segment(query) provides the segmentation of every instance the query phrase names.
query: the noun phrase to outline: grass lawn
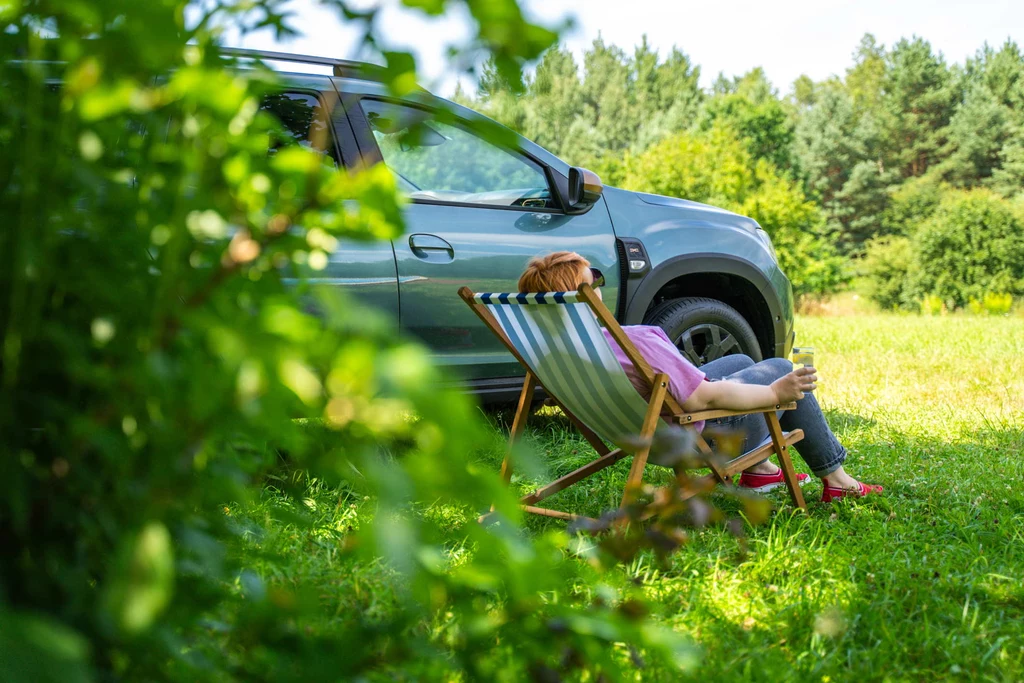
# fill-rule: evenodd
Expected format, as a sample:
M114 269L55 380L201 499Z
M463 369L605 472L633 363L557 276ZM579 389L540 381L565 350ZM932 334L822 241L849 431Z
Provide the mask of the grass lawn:
M660 569L647 556L618 571L626 578L640 578L649 597L662 607L656 618L691 637L703 651L702 664L690 675L693 680L1020 680L1024 679L1024 437L1024 318L935 317L867 316L800 318L797 325L799 345L814 345L821 382L818 394L833 428L850 451L847 470L868 482L883 484L887 491L878 498L824 506L816 479L805 488L810 515L792 514L784 489L771 497L781 509L770 521L748 530L748 554L740 559L738 541L721 529L704 530ZM565 418L549 412L534 419L526 435L552 476L573 469L591 458L588 445L567 431ZM595 515L617 504L629 463L627 459L581 486L550 499L551 506ZM344 570L365 583L357 603L337 588L326 609L340 611L339 601L353 608L388 612L388 591L373 592L378 568L355 567ZM343 529L371 511L373 502L343 494L343 505L327 505L322 528ZM341 568L330 566L330 548L297 559L301 574L322 574L325 585ZM532 531L562 527L562 522L532 517L526 522ZM670 679L668 673L646 670L643 680ZM537 482L516 477L513 484L527 491ZM485 466L497 468L501 453L487 454ZM320 491L315 495L337 501L338 492Z

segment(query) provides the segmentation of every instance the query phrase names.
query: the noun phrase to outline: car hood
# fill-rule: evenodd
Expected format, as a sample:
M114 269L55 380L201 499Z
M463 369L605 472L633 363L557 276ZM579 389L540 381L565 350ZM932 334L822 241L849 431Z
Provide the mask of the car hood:
M732 229L751 234L760 227L756 221L746 216L714 206L694 201L659 195L638 192L607 186L604 193L617 234L640 237L642 233L648 233L653 230L683 226Z
M699 213L705 212L722 216L726 216L732 219L738 218L750 221L751 219L718 207L689 200L666 196L637 192L633 192L644 203L656 206L662 206L682 209Z

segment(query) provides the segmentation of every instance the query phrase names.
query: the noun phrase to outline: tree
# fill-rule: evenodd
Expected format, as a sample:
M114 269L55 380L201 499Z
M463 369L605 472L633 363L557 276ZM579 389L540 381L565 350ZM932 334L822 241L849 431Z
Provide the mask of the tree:
M911 310L917 308L917 302L912 300L908 283L913 266L913 247L910 239L902 236L891 236L870 240L865 246L865 255L860 264L860 270L864 277L863 293L885 310L904 308Z
M947 184L940 182L933 176L924 176L920 178L909 179L898 185L893 185L890 189L890 199L882 218L885 233L902 236L912 236L921 225L933 215L943 198L951 189Z
M703 96L698 84L700 71L682 51L673 48L664 62L644 39L631 56L599 39L585 52L583 79L571 52L556 46L546 52L532 79L528 80L525 94L516 93L514 88L500 81L487 68L475 106L572 163L584 165L600 173L606 182L616 182L622 178L623 154L642 151L654 142L693 124Z
M798 184L782 176L766 159L754 159L732 130L721 125L707 130L680 133L665 139L630 161L623 185L629 189L679 197L722 207L754 218L771 235L782 267L799 293L822 293L834 290L842 281L841 265L829 244L819 237L825 219L817 206L806 198Z
M884 46L878 43L872 34L866 32L853 54L854 66L847 70L845 80L846 87L858 111L877 112L880 107L884 93L884 82L886 71L886 52Z
M882 124L885 165L894 168L903 178L922 175L940 160L940 154L947 136L947 126L953 113L957 95L954 90L950 72L941 55L934 54L930 44L921 38L901 39L886 56L886 70L883 80Z
M966 78L977 87L983 87L1001 107L996 110L1001 112L995 124L995 129L1003 134L1003 144L996 154L995 163L991 167L991 177L984 183L1003 195L1009 197L1024 191L1024 99L1024 55L1015 42L1009 40L997 51L986 45L965 66ZM974 132L976 143L975 148L985 149L981 154L984 158L996 141L988 130L980 129ZM972 137L972 131L964 130L964 136ZM986 167L992 160L990 156L983 163ZM989 145L977 139L987 137Z
M867 113L857 114L853 98L839 88L826 88L820 92L817 102L800 118L795 131L794 157L810 195L821 203L828 216L827 232L841 251L848 254L858 252L865 240L877 234L881 227L881 215L887 203L886 187L893 179L869 153L876 146L872 121Z
M663 109L681 106L692 112L705 96L699 86L700 70L699 65L694 65L688 55L677 48L673 47L664 61L657 65L655 82L657 86L657 97L653 98L656 102L658 108Z
M638 125L636 110L631 93L631 65L627 56L620 48L607 45L599 36L584 56L584 79L581 90L586 120L592 125L595 141L604 154L620 154L627 149L636 132Z
M815 104L818 96L816 84L809 76L803 74L794 81L792 88L792 101L799 109L806 110Z
M999 102L995 95L984 85L976 82L968 91L965 99L957 108L948 126L948 142L945 151L947 157L940 163L939 173L953 184L962 187L971 187L986 183L1002 163L1002 153L1006 144L1010 141L1013 129L1010 110Z
M999 155L999 167L993 171L990 187L997 192L1006 197L1024 197L1024 127L1018 126L1001 149Z
M478 83L478 90L482 99L486 101L496 94L508 92L521 94L526 90L521 71L511 75L499 69L493 56L483 64Z
M986 44L974 58L967 60L965 70L969 78L980 81L993 95L999 103L1015 113L1017 121L1024 122L1024 55L1016 43L1008 39L997 52Z
M537 69L528 89L528 100L525 106L526 114L522 133L556 154L564 154L573 148L575 142L570 133L571 128L584 114L583 102L578 67L572 54L556 45L547 51Z
M791 114L778 97L777 92L767 79L762 68L755 68L740 78L734 79L727 92L706 100L700 126L706 130L717 124L728 126L736 130L753 157L766 159L779 169L790 169L792 165L791 146L793 135L793 124Z
M643 43L636 49L633 60L634 70L634 98L639 125L636 135L630 146L632 152L638 153L667 136L691 126L696 118L704 95L698 85L700 68L693 65L687 55L674 47L665 61L659 63L657 55L648 47L645 36Z

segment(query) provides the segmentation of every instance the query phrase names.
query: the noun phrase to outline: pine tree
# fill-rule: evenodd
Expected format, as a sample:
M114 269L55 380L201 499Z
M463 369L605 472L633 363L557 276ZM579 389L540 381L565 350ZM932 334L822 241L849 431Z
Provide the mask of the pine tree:
M880 107L883 95L883 84L886 71L886 54L884 46L877 43L873 34L866 32L853 54L854 66L847 70L845 81L846 88L852 97L855 108L859 111L877 112Z
M608 45L599 37L584 57L584 77L582 92L586 117L593 127L596 140L605 154L618 154L627 149L636 132L638 124L630 94L630 65L628 57L620 48Z
M901 39L886 56L886 71L883 80L882 120L886 166L894 166L902 177L920 176L939 161L956 99L949 68L940 54L936 55L927 41L916 37L911 40Z
M557 46L547 50L529 86L526 101L526 112L523 134L556 154L569 155L579 142L571 132L574 125L584 114L581 85L577 63L569 51Z
M982 82L978 82L972 86L952 117L948 130L947 158L942 161L939 168L942 176L953 184L962 187L977 186L990 178L1001 162L1001 154L1012 133L1011 113Z
M873 121L868 114L858 116L852 96L839 87L821 88L816 104L801 116L795 132L794 154L809 194L823 206L828 217L827 231L842 252L859 253L865 241L881 231L881 215L887 203L886 187L892 179L871 155L875 140Z

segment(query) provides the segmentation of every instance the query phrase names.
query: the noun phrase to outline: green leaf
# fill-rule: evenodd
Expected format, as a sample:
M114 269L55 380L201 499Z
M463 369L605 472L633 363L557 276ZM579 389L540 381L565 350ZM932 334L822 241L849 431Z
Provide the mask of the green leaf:
M446 5L446 0L402 0L405 6L415 9L419 9L430 15L439 15L443 13Z
M84 683L92 678L89 671L89 646L85 638L79 633L48 617L36 614L0 610L0 679L6 683Z
M155 521L147 524L134 536L121 553L110 584L107 589L106 607L119 629L129 634L138 634L150 628L168 605L172 596L175 571L171 536L163 524Z
M131 109L139 89L136 83L125 79L112 84L105 84L99 85L84 92L78 99L79 110L84 121L95 121L123 113Z

